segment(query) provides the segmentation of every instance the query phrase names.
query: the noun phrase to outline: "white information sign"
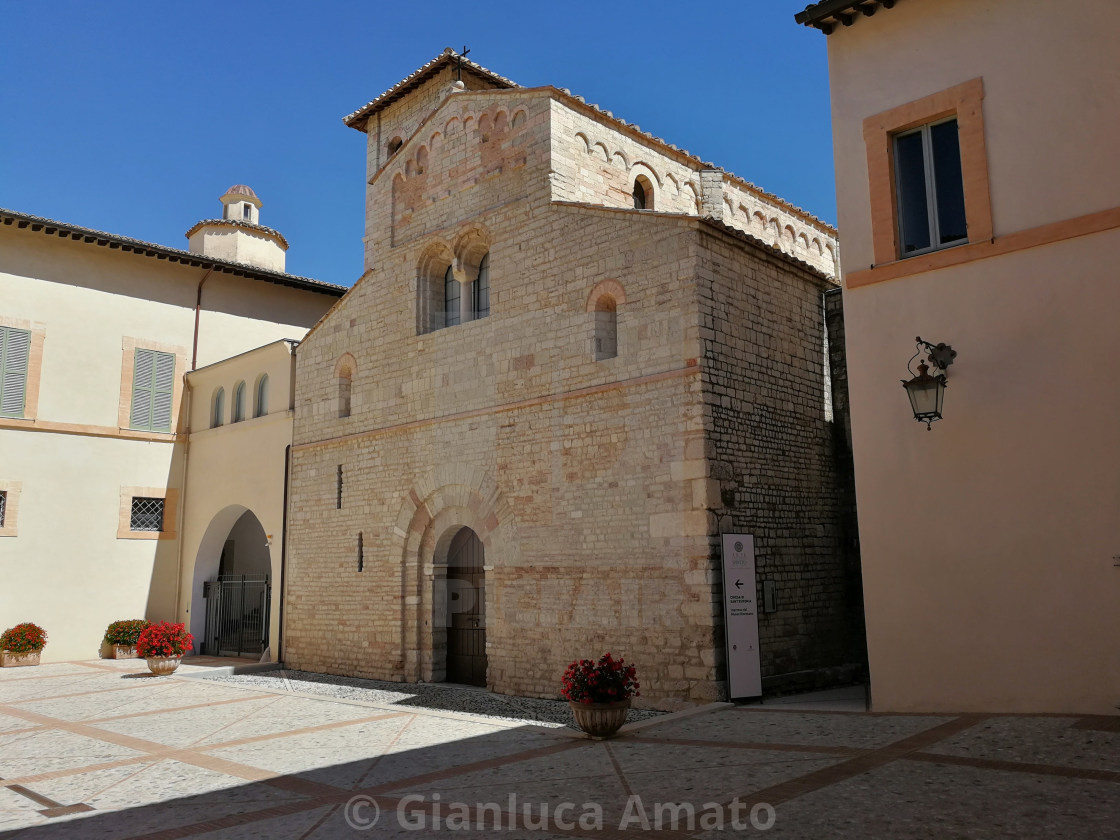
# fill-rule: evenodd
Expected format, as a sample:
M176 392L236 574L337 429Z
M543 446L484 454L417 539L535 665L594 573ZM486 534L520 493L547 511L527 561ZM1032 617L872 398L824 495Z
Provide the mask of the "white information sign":
M729 694L730 699L761 696L762 692L757 615L755 560L752 536L743 534L722 534L722 543L725 641L726 647Z

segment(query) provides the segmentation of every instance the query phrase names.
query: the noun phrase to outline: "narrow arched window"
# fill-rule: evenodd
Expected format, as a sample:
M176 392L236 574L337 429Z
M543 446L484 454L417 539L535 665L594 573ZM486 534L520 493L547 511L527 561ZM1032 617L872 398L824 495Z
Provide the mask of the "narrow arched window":
M617 308L615 299L609 295L604 294L595 302L594 319L594 337L593 341L594 359L598 361L617 357Z
M472 285L472 310L474 319L487 317L490 313L490 289L489 266L489 257L488 252L480 261L477 279Z
M246 390L244 380L236 385L233 399L232 414L232 422L236 423L245 419L245 392Z
M219 387L215 393L212 401L211 428L215 428L221 426L224 421L224 388Z
M460 284L454 276L452 267L449 265L444 278L444 326L452 326L460 324L460 311L461 289Z
M268 392L269 378L267 374L263 374L260 378L257 384L255 399L254 417L260 417L268 414Z
M338 417L341 418L349 417L351 413L351 404L352 370L347 366L343 366L339 372L337 383L338 394L337 398L338 404Z
M654 196L652 184L644 175L638 175L635 179L632 194L635 209L654 209Z

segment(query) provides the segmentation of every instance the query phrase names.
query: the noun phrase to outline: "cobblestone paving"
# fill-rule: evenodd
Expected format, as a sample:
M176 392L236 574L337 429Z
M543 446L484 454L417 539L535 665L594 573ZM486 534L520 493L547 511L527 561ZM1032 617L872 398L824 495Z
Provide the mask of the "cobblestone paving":
M502 719L575 728L569 706L565 701L507 696L479 689L438 684L408 684L319 674L289 670L279 670L255 674L245 674L213 678L217 681L238 685L312 693L320 696L467 713ZM635 721L660 716L662 712L632 709L629 720Z
M97 661L0 670L0 837L112 840L139 837L304 840L371 837L490 837L499 825L510 838L706 838L770 836L784 838L1120 838L1120 717L937 715L894 715L722 705L634 722L611 742L588 740L566 728L424 707L424 695L396 687L408 700L368 693L390 689L349 685L365 694L344 696L309 689L316 683L290 679L199 679L203 664L184 665L174 677L148 677L142 661ZM440 706L456 702L433 694Z

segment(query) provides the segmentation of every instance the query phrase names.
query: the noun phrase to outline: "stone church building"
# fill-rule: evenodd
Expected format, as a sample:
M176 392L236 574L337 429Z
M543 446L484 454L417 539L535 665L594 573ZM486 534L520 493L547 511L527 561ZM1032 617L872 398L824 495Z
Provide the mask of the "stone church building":
M345 120L368 137L364 274L298 346L283 622L283 660L291 668L393 680L471 682L507 693L556 697L561 673L571 660L611 651L638 664L646 704L713 700L725 695L719 534L754 534L760 595L767 590L758 625L765 690L837 680L865 660L857 562L850 526L850 454L833 412L827 347L826 302L836 285L836 231L811 215L573 95L553 87L524 88L447 50Z

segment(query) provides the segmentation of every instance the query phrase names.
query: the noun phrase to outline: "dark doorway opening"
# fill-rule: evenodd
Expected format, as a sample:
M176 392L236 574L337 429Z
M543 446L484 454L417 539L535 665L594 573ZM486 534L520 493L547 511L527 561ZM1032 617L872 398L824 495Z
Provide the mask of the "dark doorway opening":
M446 681L485 687L487 664L485 645L485 591L484 546L472 529L463 527L453 538L448 552L447 577L449 620L447 632L447 658Z

